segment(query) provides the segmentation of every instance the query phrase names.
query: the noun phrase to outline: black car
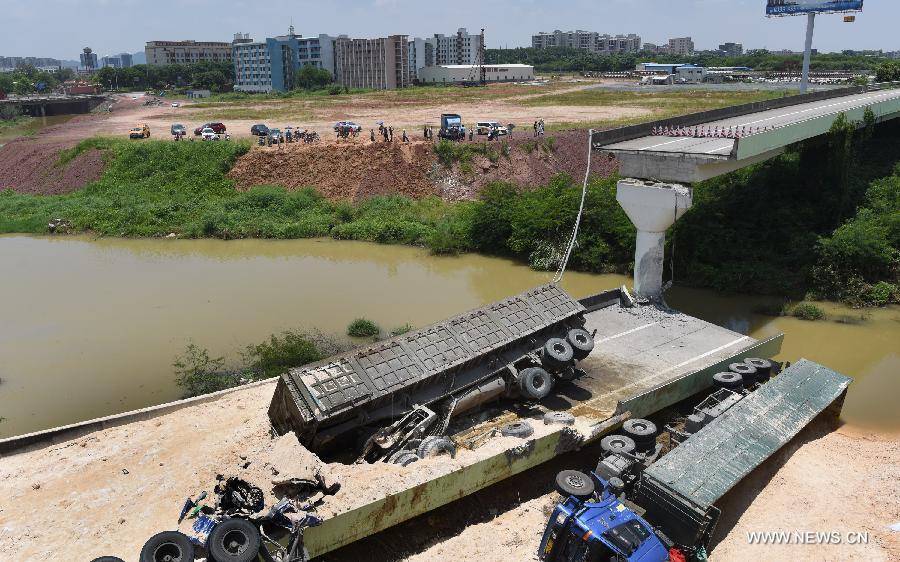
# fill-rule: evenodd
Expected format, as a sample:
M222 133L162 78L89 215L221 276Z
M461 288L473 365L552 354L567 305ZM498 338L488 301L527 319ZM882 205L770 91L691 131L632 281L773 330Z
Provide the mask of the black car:
M265 136L269 134L269 129L266 125L262 124L255 124L250 128L251 135L258 136Z

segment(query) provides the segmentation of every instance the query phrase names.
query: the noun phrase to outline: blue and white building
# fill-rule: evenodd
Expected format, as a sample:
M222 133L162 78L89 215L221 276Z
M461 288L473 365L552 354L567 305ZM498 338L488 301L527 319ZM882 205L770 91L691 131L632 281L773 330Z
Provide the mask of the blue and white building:
M335 67L334 45L337 38L323 34L313 37L305 37L295 34L292 25L287 35L268 38L264 41L254 42L247 35L236 34L232 46L232 54L235 67L235 90L250 92L286 91L292 88L295 74L302 66L313 66L327 70L334 76Z

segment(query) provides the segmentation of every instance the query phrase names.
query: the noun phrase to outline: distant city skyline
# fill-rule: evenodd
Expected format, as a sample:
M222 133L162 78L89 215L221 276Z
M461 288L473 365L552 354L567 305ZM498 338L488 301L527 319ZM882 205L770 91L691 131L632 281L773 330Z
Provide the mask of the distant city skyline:
M532 33L582 29L613 34L638 33L644 42L660 44L673 37L692 36L698 50L712 50L727 42L743 43L745 49L802 50L805 17L765 18L765 0L610 0L603 2L580 0L491 0L458 0L452 3L424 3L413 0L338 0L326 3L303 0L194 0L189 3L172 0L157 0L151 3L140 0L0 0L6 24L4 34L0 35L0 55L44 57L74 61L83 47L90 46L98 56L140 52L147 41L194 39L200 41L230 41L235 32L245 32L258 39L286 33L290 24L302 35L346 33L352 37L373 37L397 34L425 37L466 27L473 34L485 26L487 48L530 46ZM841 15L828 15L817 18L815 47L821 52L838 52L845 49L900 51L900 41L892 28L900 18L900 3L870 0L854 24L843 23Z

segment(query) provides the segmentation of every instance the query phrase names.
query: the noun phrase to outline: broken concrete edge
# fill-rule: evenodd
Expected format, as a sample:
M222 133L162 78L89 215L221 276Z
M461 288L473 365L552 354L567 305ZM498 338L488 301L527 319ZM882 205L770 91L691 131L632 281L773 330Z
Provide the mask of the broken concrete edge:
M783 332L779 334L758 342L725 359L701 369L688 373L678 378L659 385L625 400L619 402L615 413L629 412L636 417L645 417L672 405L688 397L713 387L712 375L718 372L728 370L728 365L734 362L737 357L741 360L747 357L772 358L780 353L784 337Z
M515 447L411 488L327 519L319 526L305 530L304 544L311 557L319 556L462 498L548 461L560 454L574 450L589 442L594 441L619 426L630 415L626 413L615 416L591 426L591 435L584 435L569 427L563 427L542 437L528 440ZM576 439L573 433L579 433Z
M184 408L215 401L227 395L253 388L268 385L274 385L278 378L271 378L199 396L175 401L112 415L7 438L0 440L0 458L24 453L50 445L54 445L84 436L90 433L139 421L146 421Z
M585 435L571 427L565 427L434 479L325 520L322 525L307 530L304 539L310 555L316 557L448 504L550 460L560 454L574 450L599 439L614 430L630 417L645 417L711 387L712 375L737 359L753 356L769 358L780 352L784 334L780 334L751 345L716 363L655 387L628 400L620 401L613 416L590 426L590 433ZM620 290L609 291L608 297L615 293L617 299Z

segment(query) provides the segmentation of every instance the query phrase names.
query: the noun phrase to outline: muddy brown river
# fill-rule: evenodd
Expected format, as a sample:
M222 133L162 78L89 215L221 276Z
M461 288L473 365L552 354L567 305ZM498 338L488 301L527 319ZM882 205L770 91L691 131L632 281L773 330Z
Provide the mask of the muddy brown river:
M369 317L387 330L409 323L416 328L549 281L551 276L507 260L482 256L434 257L423 249L331 240L139 240L0 236L0 411L1 438L178 399L181 391L174 383L172 361L191 341L236 363L238 350L285 329L315 329L341 335L356 317ZM830 321L816 322L761 316L753 312L765 299L737 296L725 297L706 291L676 288L669 292L670 304L690 314L758 338L786 332L782 359L811 358L856 378L843 412L851 423L900 426L900 410L895 406L900 390L900 307L862 311L827 304ZM568 273L561 286L576 298L627 283L622 276Z

